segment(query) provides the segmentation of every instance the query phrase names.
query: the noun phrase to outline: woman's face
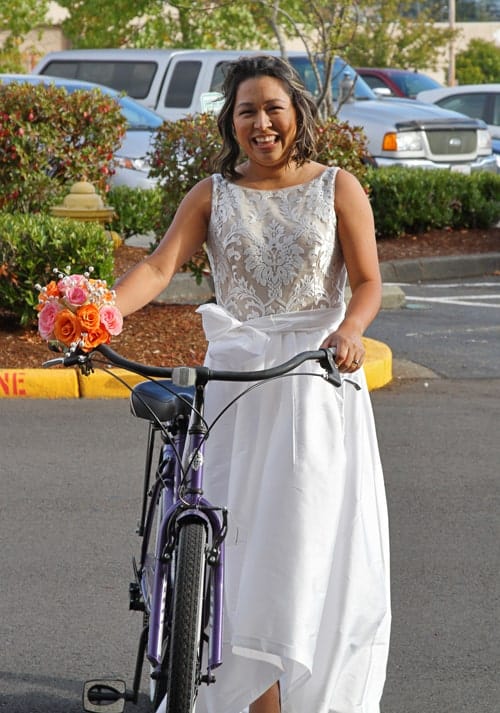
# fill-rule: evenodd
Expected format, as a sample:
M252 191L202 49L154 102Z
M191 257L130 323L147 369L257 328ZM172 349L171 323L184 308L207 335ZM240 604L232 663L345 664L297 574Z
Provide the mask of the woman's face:
M266 166L274 166L288 162L288 157L297 133L297 122L295 109L283 83L274 77L263 76L244 80L238 87L233 114L233 122L236 138L240 146L250 161Z

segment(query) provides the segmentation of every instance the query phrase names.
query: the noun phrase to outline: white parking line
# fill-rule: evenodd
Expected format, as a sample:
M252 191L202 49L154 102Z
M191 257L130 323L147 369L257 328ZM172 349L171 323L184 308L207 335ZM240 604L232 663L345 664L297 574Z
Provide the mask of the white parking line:
M407 295L407 300L411 302L428 302L453 305L496 308L500 308L500 294L498 295L467 295L467 297L423 297ZM493 304L480 301L470 301L472 300L499 300L499 304Z
M495 287L499 288L499 281L494 282L486 283L425 283L426 288L448 289L453 288L458 288L465 289L473 287L488 287L486 288ZM385 283L388 284L393 285L401 287L414 287L416 283Z

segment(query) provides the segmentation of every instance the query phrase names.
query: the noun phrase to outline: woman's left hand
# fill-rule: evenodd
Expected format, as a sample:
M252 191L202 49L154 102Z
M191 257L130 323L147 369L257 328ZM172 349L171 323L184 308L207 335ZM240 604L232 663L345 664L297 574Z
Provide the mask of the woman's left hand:
M361 336L357 334L346 332L340 329L331 334L325 339L320 348L333 348L336 354L335 361L339 371L351 373L357 371L363 364L365 357L365 348Z

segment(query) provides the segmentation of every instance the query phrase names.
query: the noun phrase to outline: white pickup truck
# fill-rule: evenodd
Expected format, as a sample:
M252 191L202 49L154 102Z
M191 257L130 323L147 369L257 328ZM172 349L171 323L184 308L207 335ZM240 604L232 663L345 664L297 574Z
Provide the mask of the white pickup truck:
M480 170L498 171L491 146L491 139L485 123L432 105L409 100L377 97L348 64L337 58L334 71L333 90L334 101L338 99L341 80L353 82L353 96L339 107L338 118L363 128L368 140L368 149L377 166L402 165L410 167L443 168L467 173ZM246 51L121 49L87 50L54 51L42 58L35 68L34 73L95 82L124 92L170 121L208 109L207 101L220 89L225 63L251 52ZM317 87L311 65L305 52L289 52L288 59L313 95Z

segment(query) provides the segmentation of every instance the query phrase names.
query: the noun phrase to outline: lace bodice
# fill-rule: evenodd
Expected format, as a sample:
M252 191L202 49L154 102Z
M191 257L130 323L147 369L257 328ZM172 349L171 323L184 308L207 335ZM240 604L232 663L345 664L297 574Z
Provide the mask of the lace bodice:
M219 174L213 175L212 192L212 207L207 243L207 250L213 276L217 303L241 321L272 314L335 307L342 305L346 276L344 261L336 230L337 224L334 208L334 197L336 168L329 168L308 183L277 190L261 190L246 188L227 181Z

